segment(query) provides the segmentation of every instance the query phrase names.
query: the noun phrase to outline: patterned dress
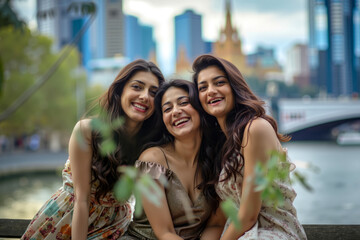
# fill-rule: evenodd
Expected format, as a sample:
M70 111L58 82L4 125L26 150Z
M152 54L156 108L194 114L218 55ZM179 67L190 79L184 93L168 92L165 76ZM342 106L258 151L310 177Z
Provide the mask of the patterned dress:
M74 191L70 166L70 162L68 159L62 172L63 185L43 206L38 212L30 223L26 231L21 239L25 240L60 239L71 239L71 230L72 216L74 208ZM87 239L118 239L126 230L131 220L133 210L131 202L120 203L115 198L112 192L107 193L104 197L101 198L99 204L95 199L95 189L98 184L96 181L91 187L90 202L89 209L88 232Z
M284 197L284 205L276 207L272 205L268 204L264 201L260 210L256 224L237 240L306 240L307 238L304 230L297 218L296 210L293 205L293 202L296 196L296 192L292 188L288 177L288 181L282 182L278 181L274 183L281 191ZM225 178L225 170L223 169L220 174L220 180L216 186L216 191L221 199L225 200L229 198L233 200L237 208L239 208L241 201L242 184L244 171L244 167L243 167L240 174L236 177L236 182L232 175L227 181L220 181ZM290 165L290 170L294 170L295 166L292 162ZM225 226L225 230L229 225L229 220ZM241 155L236 155L239 160Z

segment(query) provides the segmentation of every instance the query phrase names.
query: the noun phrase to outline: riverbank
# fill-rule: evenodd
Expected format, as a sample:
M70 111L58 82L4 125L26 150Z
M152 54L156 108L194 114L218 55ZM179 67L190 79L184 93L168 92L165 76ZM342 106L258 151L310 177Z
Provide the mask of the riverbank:
M42 151L30 152L32 151L26 151L4 152L0 153L0 177L4 177L15 174L30 172L53 171L63 167L68 157L67 151L63 150L58 152Z

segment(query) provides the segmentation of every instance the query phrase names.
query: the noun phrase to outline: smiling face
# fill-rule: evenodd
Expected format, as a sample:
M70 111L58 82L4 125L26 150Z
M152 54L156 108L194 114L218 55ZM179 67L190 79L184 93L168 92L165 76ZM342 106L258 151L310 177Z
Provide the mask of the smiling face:
M141 123L147 119L153 114L154 110L154 97L156 93L159 86L159 82L157 78L153 73L141 71L134 74L127 82L124 87L123 91L121 95L121 106L125 114L125 124L128 125L132 123L138 124Z
M209 114L216 117L218 120L222 120L226 119L227 114L233 109L235 104L234 95L231 88L229 81L226 76L224 72L216 66L209 66L199 72L197 82L198 83L199 99L204 110Z
M190 135L188 134L196 134L200 129L200 117L198 112L194 109L190 103L189 98L189 94L184 90L180 88L174 87L170 87L164 94L162 98L161 107L162 114L164 123L169 133L176 138L180 138L185 137Z

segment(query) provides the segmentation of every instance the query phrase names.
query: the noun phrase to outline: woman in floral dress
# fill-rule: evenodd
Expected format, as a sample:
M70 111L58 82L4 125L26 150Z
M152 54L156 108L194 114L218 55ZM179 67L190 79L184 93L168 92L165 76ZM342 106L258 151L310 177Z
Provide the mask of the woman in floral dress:
M239 70L231 63L223 59L208 55L203 55L194 60L193 67L194 72L193 79L197 87L200 101L203 108L218 123L214 126L214 130L222 131L224 135L224 143L221 150L221 160L215 165L219 178L216 185L216 190L222 200L230 198L234 201L238 210L237 217L241 224L240 230L236 228L234 223L228 223L225 227L221 240L278 239L307 239L304 230L297 218L296 210L293 205L293 201L296 195L290 184L289 180L273 182L278 187L284 196L284 205L276 206L261 199L261 191L257 191L254 180L255 168L258 162L265 164L270 157L268 152L273 151L284 152L280 142L289 140L289 138L278 133L276 121L265 113L264 104L250 89Z
M28 240L53 239L74 239L78 240L91 239L118 239L126 230L132 216L132 207L129 201L119 202L115 199L112 189L119 176L117 169L120 165L133 165L140 152L142 145L154 139L155 133L151 127L157 120L154 114L154 97L159 86L164 82L164 78L160 70L155 64L141 60L135 60L120 70L118 75L107 91L98 101L102 111L97 118L80 120L75 126L69 142L69 158L62 173L63 179L63 185L44 205L34 217L21 239ZM116 149L110 153L102 153L103 136L94 126L100 121L111 126L112 136L116 144ZM114 124L123 118L123 124Z

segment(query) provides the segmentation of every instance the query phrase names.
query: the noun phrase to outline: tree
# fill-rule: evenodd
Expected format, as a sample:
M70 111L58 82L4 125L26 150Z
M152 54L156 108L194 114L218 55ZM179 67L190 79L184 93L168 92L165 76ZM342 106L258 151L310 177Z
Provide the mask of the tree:
M0 131L5 134L27 134L32 132L37 129L47 129L51 131L56 130L58 131L71 130L76 121L76 81L85 81L85 79L76 79L80 77L74 73L79 62L79 57L76 51L72 51L70 55L57 70L48 82L41 88L11 116L0 123ZM0 112L2 112L12 103L41 76L51 67L61 53L55 54L51 52L51 40L45 36L41 36L31 32L27 28L22 31L16 31L12 26L0 29L0 38L1 40L0 51L2 58L6 60L3 63L5 78L4 85L4 90L0 98Z
M59 56L58 58L43 76L39 79L31 86L27 89L4 111L0 115L0 122L7 119L35 93L45 82L47 82L69 54L70 54L71 50L70 48L65 48ZM69 44L70 45L75 45L81 38L84 33L89 27L92 23L95 18L96 12L96 5L92 2L74 2L69 4L66 12L75 12L82 15L90 15L90 17L86 23L79 31ZM17 29L24 30L25 26L24 22L18 18L17 14L12 10L11 4L11 0L6 0L0 7L0 29L4 27L11 26L15 27ZM0 94L3 89L3 85L5 80L4 73L2 56L0 54ZM44 11L37 13L38 18L54 17L55 9L49 9Z

